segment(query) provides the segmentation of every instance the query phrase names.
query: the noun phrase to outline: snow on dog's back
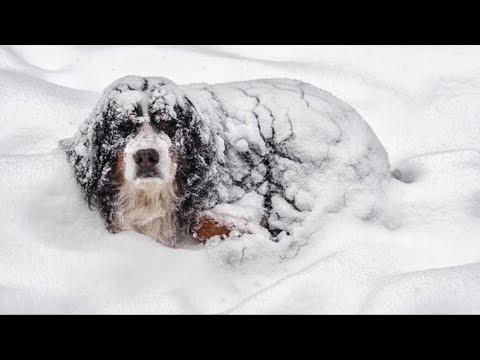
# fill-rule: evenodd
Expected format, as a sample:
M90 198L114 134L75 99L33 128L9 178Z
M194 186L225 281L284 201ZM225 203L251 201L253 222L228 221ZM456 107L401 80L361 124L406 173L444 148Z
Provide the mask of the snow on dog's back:
M246 217L260 223L260 207L272 190L270 222L284 231L278 235L286 247L292 249L292 243L304 243L312 232L319 227L323 216L345 210L364 220L372 221L381 217L384 182L391 180L389 164L386 152L371 128L352 107L327 92L296 80L280 79L267 79L223 84L194 84L182 87L221 141L219 152L230 171L233 180L226 183L222 193L224 202L216 206L215 211L223 214ZM237 190L235 184L240 182L252 186L242 186L243 190Z

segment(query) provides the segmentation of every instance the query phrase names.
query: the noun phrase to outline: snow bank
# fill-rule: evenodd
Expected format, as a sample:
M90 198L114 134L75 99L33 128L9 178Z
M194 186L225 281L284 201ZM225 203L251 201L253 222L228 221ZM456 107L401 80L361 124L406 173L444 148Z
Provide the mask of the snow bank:
M22 73L0 70L0 125L0 154L35 154L48 152L56 148L59 137L71 135L78 125L90 112L96 100L97 95L91 92L75 90L52 84L29 75Z
M296 258L297 268L282 279L247 299L228 312L236 313L367 313L478 313L480 295L476 273L480 256L478 237L480 229L480 187L477 182L480 177L480 151L469 150L448 152L406 159L399 168L400 172L409 172L415 175L409 184L393 180L386 189L387 198L386 212L390 215L392 228L376 225L369 225L345 214L335 214L311 237L323 241L312 241L301 251L302 265Z

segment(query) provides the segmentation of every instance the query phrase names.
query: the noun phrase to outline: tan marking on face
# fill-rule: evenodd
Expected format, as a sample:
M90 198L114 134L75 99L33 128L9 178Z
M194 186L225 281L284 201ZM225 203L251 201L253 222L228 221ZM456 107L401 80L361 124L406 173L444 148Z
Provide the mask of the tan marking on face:
M124 152L120 150L116 157L115 165L114 166L114 170L112 174L112 181L116 186L120 186L124 184L126 180L125 179L124 175L125 165L125 161Z

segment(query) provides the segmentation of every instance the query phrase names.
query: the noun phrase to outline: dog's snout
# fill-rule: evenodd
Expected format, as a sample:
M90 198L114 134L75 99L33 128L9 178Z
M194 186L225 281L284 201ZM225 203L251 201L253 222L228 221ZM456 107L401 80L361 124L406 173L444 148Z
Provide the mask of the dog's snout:
M134 156L135 164L136 162L137 166L143 169L147 169L152 167L156 165L159 161L159 155L156 149L143 149L137 151Z

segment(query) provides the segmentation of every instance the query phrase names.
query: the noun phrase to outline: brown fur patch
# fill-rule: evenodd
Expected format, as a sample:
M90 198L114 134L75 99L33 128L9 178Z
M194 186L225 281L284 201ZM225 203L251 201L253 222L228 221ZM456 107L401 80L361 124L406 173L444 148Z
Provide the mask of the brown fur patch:
M117 186L122 186L125 182L124 174L125 164L124 157L124 153L125 152L121 151L117 154L113 172L112 173L112 182Z
M197 239L202 242L206 241L212 237L217 235L224 239L229 236L233 226L230 224L222 224L218 222L212 218L204 215L205 216L200 217L195 226L193 227L192 232Z

